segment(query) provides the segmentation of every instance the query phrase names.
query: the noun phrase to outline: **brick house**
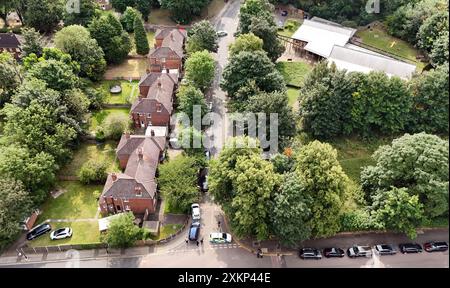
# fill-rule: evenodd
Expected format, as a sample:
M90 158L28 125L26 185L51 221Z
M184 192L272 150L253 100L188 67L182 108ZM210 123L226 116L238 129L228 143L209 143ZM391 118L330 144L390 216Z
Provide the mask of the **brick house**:
M116 153L120 163L120 167L125 171L121 173L112 173L108 175L104 188L99 200L99 205L102 215L113 214L124 212L131 211L136 215L147 215L155 212L157 201L157 185L155 179L157 175L157 168L163 154L166 145L166 141L165 137L152 137L141 135L131 135L124 132L116 150Z
M16 59L19 59L22 50L20 47L20 43L17 37L14 33L0 33L0 53L4 52L8 52L13 54Z
M149 70L152 72L158 72L167 71L173 69L180 71L182 70L184 58L184 47L187 36L186 30L182 29L165 28L167 29L158 30L156 31L154 48L150 52L148 56L149 60Z
M173 99L178 83L178 79L176 75L165 73L149 73L142 77L139 83L139 96L133 104L131 108L131 118L136 128L145 128L150 125L155 126L163 126L168 127L173 108Z

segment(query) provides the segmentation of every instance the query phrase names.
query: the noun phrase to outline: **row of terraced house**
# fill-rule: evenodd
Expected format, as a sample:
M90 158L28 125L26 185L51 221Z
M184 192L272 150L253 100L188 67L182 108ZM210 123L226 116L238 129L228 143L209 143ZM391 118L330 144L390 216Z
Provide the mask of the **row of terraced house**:
M120 213L126 211L131 211L138 217L144 220L156 210L158 198L158 186L156 180L159 163L163 160L170 128L170 119L173 109L173 101L183 69L184 53L184 47L187 36L186 30L179 28L167 28L156 31L154 48L150 52L148 56L148 66L147 73L141 77L139 84L139 96L132 105L130 114L135 130L142 133L131 135L127 133L123 134L116 150L116 154L123 172L109 174L99 201L99 208L103 215Z

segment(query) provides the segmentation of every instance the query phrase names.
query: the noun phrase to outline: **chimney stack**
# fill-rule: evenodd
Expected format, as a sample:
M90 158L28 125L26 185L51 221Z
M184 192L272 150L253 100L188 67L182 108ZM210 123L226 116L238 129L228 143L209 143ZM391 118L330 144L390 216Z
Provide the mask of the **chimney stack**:
M146 70L147 75L148 74L150 74L150 69L148 67Z
M151 129L150 133L151 131L151 136L155 136L155 133L153 129Z
M170 34L170 37L173 42L174 39L173 34L173 30Z
M159 78L157 84L158 85L158 89L161 89L162 85L161 81Z
M128 132L124 132L125 137L126 139L130 139L130 133Z
M112 173L111 175L113 182L117 180L117 174L116 173Z
M138 148L138 151L137 151L139 159L142 160L143 158L143 149L142 148Z

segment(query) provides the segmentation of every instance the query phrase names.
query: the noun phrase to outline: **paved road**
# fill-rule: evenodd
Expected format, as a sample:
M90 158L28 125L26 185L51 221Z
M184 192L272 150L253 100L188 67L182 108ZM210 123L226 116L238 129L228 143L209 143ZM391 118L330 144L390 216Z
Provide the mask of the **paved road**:
M207 131L208 135L214 135L214 145L211 149L211 156L216 157L223 147L226 140L230 135L228 127L228 119L226 114L227 110L225 106L227 98L225 92L220 89L219 85L222 78L222 72L228 61L228 46L235 41L233 35L236 31L238 26L238 16L240 5L240 0L234 0L227 4L222 12L217 19L214 20L216 31L226 31L229 35L219 38L219 47L217 52L214 56L216 61L216 76L213 83L213 92L209 100L213 102L213 107L212 111L218 114L219 119L215 119L213 124Z

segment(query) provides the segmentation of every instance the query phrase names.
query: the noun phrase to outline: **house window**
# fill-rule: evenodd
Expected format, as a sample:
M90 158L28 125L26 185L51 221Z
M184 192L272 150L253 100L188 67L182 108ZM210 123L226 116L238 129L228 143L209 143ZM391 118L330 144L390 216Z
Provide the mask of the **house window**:
M161 112L162 110L162 105L161 104L157 104L157 112Z
M151 113L148 113L147 117L148 115L148 118L151 118Z
M125 211L130 211L131 210L129 206L127 204L125 207Z
M117 205L116 207L117 211L121 211L121 209L120 205Z
M165 63L166 62L166 58L161 58L161 63Z

